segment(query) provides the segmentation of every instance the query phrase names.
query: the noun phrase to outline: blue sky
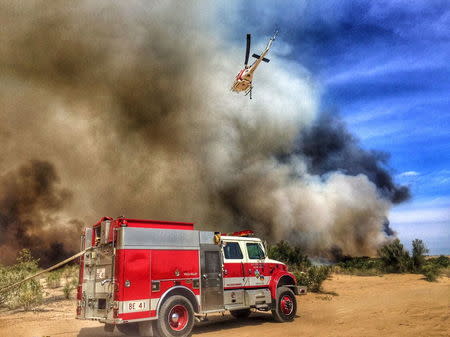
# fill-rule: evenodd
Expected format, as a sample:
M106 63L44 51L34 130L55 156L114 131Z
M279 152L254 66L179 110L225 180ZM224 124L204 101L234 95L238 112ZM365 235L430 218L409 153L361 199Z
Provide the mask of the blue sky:
M450 1L429 0L425 1L285 1L281 2L265 1L246 2L232 7L223 7L219 13L222 25L234 28L227 31L227 38L231 41L244 46L243 36L247 32L265 38L273 32L275 26L280 27L279 51L274 47L275 63L287 59L306 69L318 84L321 92L321 109L337 111L346 122L349 128L360 140L364 148L386 151L391 154L389 163L396 180L411 187L413 196L411 201L395 207L390 215L392 225L408 248L412 239L421 238L426 242L432 254L450 254L450 30Z

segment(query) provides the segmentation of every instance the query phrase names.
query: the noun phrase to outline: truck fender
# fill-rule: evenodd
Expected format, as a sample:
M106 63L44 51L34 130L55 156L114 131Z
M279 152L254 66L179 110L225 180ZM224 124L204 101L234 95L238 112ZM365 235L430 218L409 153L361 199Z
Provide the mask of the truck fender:
M281 286L285 286L290 288L296 293L297 288L297 284L295 276L291 273L287 272L283 271L285 272L279 272L272 276L271 280L269 284L269 287L271 294L272 299L276 299L277 292L277 288Z
M200 308L199 301L200 296L199 295L195 295L192 290L184 286L174 286L169 289L163 294L158 302L156 313L156 317L159 317L159 313L161 305L163 304L165 300L174 295L180 295L186 297L191 303L194 309L194 312L198 313Z

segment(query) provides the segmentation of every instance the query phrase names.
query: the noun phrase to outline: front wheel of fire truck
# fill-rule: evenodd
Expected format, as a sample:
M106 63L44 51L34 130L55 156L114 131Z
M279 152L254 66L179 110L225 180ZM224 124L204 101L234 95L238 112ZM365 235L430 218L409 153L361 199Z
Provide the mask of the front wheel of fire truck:
M277 289L277 293L275 307L272 311L272 314L276 321L281 322L285 322L292 321L296 314L297 308L297 304L295 296L292 290L286 287L281 287Z
M157 331L161 337L187 337L191 335L192 330L194 323L194 311L191 302L183 296L177 295L168 298L161 306L159 314L159 318L156 323Z

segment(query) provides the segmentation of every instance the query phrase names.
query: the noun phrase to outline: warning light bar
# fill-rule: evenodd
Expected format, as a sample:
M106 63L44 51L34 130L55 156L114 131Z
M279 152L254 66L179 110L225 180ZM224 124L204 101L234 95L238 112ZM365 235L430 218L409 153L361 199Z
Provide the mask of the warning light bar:
M254 236L254 232L251 230L245 230L243 231L239 231L231 233L226 234L227 236L231 236L246 237Z

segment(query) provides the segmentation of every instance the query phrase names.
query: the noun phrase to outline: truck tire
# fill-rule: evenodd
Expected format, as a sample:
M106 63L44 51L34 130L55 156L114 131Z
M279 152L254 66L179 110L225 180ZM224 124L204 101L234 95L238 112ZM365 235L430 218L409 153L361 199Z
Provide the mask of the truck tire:
M277 322L285 322L292 321L296 314L297 308L297 304L295 295L292 290L286 287L281 287L277 289L277 293L275 307L272 311L272 315Z
M159 317L156 323L156 330L160 337L190 337L194 323L194 311L191 302L183 296L177 295L168 298L162 305L159 312Z
M249 309L241 309L237 310L230 310L230 314L234 317L238 319L244 319L248 318L251 313L251 310Z
M127 335L128 336L139 336L139 328L137 323L127 323L123 324L117 324L116 326L119 331L123 334Z

